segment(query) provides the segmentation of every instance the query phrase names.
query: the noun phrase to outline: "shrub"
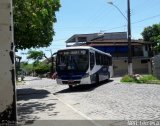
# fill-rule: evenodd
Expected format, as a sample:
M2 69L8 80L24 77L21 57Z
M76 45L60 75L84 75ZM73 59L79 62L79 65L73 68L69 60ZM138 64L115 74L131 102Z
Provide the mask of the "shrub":
M152 75L143 75L139 80L140 83L149 83L150 81L157 80L157 78Z
M47 64L43 63L39 63L35 68L35 72L38 74L42 74L46 73L50 71L50 66Z
M138 74L136 75L131 75L133 76L127 75L126 74L123 78L122 76L121 82L128 82L141 83L156 84L160 84L160 80L159 80L155 77L152 75L144 75L142 76Z
M124 75L126 76L122 77L121 82L135 82L135 80L132 76L128 75Z

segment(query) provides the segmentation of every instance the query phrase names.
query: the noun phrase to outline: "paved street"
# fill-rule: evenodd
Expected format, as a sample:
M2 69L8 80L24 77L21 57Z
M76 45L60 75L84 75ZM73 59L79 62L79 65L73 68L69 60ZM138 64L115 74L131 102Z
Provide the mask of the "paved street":
M119 78L112 78L109 82L96 85L82 85L75 87L72 91L65 85L57 85L55 81L51 79L47 79L45 78L41 79L32 77L26 77L24 83L18 84L17 88L17 92L18 98L17 96L18 116L18 120L140 120L144 119L151 120L160 120L160 85L134 84L122 84L119 82Z

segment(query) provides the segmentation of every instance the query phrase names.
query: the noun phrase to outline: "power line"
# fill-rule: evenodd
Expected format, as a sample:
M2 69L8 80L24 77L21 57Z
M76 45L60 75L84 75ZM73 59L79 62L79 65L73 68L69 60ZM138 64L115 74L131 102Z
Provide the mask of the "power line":
M133 24L135 24L148 20L155 18L160 17L160 14L153 16L137 21L132 23Z
M150 20L154 18L160 17L160 14L157 15L149 17L146 18L132 23L130 24L135 24L146 21L146 20ZM121 28L128 26L126 25L121 25L123 26L120 26L114 27L103 31L108 31Z
M99 20L102 16L103 13L104 15L104 11L107 9L105 8L98 8L97 12L99 12L95 14L94 13L93 18L89 18L89 21L86 21L85 24L89 25L88 24L90 25L93 24ZM87 22L88 23L86 23L86 22Z

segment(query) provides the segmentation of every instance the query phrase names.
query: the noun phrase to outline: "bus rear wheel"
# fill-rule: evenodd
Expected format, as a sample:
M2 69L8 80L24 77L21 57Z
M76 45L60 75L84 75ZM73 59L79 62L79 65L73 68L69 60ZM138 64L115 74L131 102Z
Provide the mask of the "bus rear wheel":
M108 77L107 80L108 82L110 78L110 73L108 73L107 76Z
M100 75L96 74L96 84L99 84L99 76Z

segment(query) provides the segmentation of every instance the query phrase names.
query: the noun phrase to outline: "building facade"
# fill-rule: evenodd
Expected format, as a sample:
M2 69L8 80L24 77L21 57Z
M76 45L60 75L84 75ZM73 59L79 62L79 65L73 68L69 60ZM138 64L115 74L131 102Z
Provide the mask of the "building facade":
M128 73L128 46L127 33L125 32L113 32L115 33L111 33L97 34L98 33L90 34L84 34L74 35L66 41L66 46L77 46L84 45L93 47L107 53L109 53L112 55L113 59L113 68L114 76L119 76L124 75ZM152 73L151 67L152 68L150 59L153 55L152 50L152 43L146 42L145 42L142 40L132 40L131 43L132 60L133 66L133 73L136 74L147 74Z

